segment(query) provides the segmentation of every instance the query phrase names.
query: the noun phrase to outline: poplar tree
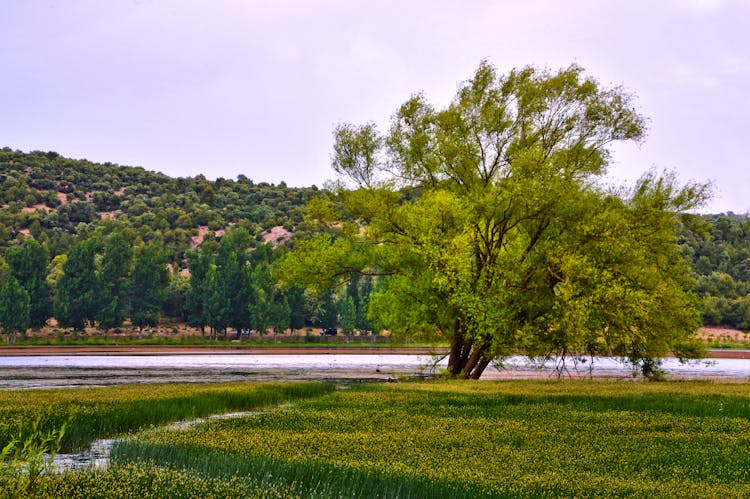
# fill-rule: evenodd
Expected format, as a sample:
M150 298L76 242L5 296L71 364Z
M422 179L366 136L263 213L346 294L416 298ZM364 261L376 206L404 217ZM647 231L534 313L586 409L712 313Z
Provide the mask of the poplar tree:
M107 237L104 243L101 261L100 279L101 285L100 293L101 303L97 316L100 328L107 329L121 326L126 318L128 309L128 294L133 255L132 249L129 243L121 233L115 231Z
M30 327L37 328L44 326L52 314L52 305L51 290L46 281L47 269L50 259L49 253L45 247L34 239L26 239L21 247L10 247L6 253L6 260L9 267L9 272L28 293L30 301L29 320Z
M55 312L55 316L61 326L66 327L72 327L77 330L82 330L88 324L93 324L97 315L100 302L100 283L95 264L98 243L96 239L90 238L75 244L70 250L62 266L62 274L57 282Z
M30 299L28 293L13 275L9 275L4 280L0 288L0 326L7 335L9 343L14 343L19 333L23 340L30 323Z
M168 275L166 265L166 260L163 250L159 245L153 243L148 245L143 244L136 249L135 253L133 269L129 292L130 315L133 326L138 327L140 334L145 326L156 326L164 298L164 289L167 285Z

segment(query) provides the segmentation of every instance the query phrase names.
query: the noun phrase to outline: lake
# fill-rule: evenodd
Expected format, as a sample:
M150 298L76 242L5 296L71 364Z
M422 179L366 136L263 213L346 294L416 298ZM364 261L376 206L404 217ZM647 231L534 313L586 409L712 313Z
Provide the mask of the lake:
M0 357L0 388L38 388L110 385L132 383L297 380L349 380L354 381L385 380L399 376L431 376L447 365L446 358L440 361L428 355L390 354L213 354L179 355L88 355L12 356ZM677 359L669 358L663 361L662 367L670 377L750 380L750 360L716 358L681 364ZM517 355L504 360L503 369L488 367L481 379L495 379L533 377L555 377L556 360L535 362ZM568 358L564 377L631 377L631 369L614 358L598 357L593 362L573 363Z

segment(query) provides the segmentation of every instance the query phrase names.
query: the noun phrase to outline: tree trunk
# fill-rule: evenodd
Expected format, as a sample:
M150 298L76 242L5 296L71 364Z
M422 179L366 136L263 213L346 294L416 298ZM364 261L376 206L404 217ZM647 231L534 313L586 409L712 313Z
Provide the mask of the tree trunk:
M463 348L463 334L457 329L452 339L449 356L448 369L452 376L454 376L460 373L462 367L461 362L461 355Z
M476 365L473 370L468 377L471 379L479 379L486 368L490 364L491 359L483 355L479 362Z
M492 359L487 353L488 346L490 342L483 338L477 343L472 339L466 339L462 333L456 333L452 339L448 365L448 371L452 377L463 377L469 379L479 379L486 368Z

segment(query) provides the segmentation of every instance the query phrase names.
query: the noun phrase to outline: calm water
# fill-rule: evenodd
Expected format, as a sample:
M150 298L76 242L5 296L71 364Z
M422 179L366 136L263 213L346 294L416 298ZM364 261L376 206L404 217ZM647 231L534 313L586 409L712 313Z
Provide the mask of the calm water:
M0 388L42 388L46 387L106 385L131 383L236 381L240 380L361 379L384 379L397 375L426 376L447 365L446 358L439 362L427 355L373 355L351 354L293 355L202 354L189 355L25 356L0 357ZM701 377L750 379L750 359L712 359L682 364L676 359L665 359L662 366L670 375L682 377ZM523 357L510 357L504 363L504 371L489 367L482 379L554 376L555 362L535 363ZM597 376L628 377L631 369L613 358L600 357L591 362L575 364L566 362L566 376Z

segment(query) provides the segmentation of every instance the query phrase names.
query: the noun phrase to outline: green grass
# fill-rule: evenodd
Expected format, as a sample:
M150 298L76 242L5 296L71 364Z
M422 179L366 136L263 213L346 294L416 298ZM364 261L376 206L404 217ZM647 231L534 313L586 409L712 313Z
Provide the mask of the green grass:
M444 381L359 385L343 391L313 384L296 403L236 420L214 420L182 430L147 429L114 446L112 467L105 471L85 471L45 477L39 488L40 496L61 497L448 497L750 497L750 383L673 382L655 383L589 380L491 382ZM111 398L132 406L143 403L134 414L160 397L137 392L152 387L117 387L100 390ZM51 390L47 396L35 396L29 407L70 394L86 394L87 390ZM91 414L108 415L106 398L100 394ZM263 387L272 392L285 385L245 385ZM263 395L266 405L275 405L274 397ZM220 385L219 391L236 385ZM91 397L81 395L78 404Z
M58 428L68 420L62 447L64 451L85 448L95 439L117 435L154 425L225 412L247 410L276 405L286 402L330 393L335 387L325 384L300 382L296 383L257 383L130 385L117 387L40 390L0 390L0 448L18 433L19 428L27 428L39 417L42 422L42 430Z
M294 485L281 487L250 478L239 477L225 478L215 478L197 475L188 471L165 468L143 463L139 465L129 465L113 467L104 472L86 471L47 476L40 484L36 497L93 499L172 498L194 499L199 498L304 498L308 497L300 487ZM0 497L14 497L9 494L4 494L12 485L0 481Z
M299 403L291 408L239 421L212 422L189 430L148 432L115 447L114 458L121 463L148 461L176 470L189 469L204 477L262 477L277 490L304 490L313 497L537 497L541 496L742 497L750 496L750 388L747 384L606 382L598 381L519 381L515 382L437 382L366 386Z

